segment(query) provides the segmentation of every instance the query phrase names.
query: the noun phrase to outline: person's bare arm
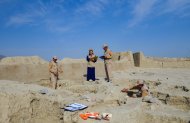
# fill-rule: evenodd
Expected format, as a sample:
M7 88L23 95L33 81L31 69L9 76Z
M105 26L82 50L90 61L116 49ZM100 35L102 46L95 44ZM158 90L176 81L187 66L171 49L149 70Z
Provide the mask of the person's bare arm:
M125 88L120 91L123 92L128 92L130 90L136 89L140 90L141 88L142 87L138 84L136 85L132 85L132 84L127 87L129 88Z
M140 85L136 85L134 86L128 90L136 89L140 90L141 88L141 86Z
M112 51L109 52L110 57L111 59L113 54Z

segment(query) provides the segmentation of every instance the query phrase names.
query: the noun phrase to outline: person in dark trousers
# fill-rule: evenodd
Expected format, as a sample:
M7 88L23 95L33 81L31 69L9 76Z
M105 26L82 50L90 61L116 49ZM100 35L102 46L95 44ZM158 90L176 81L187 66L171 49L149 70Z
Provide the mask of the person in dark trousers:
M95 56L93 49L89 49L89 53L86 58L87 62L88 62L87 73L87 81L95 81L96 80L95 73L95 63L97 60L97 56Z

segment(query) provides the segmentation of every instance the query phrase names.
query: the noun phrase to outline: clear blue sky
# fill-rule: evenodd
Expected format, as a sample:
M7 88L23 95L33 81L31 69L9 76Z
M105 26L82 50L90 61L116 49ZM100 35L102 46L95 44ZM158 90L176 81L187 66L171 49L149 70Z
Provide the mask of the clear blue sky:
M61 59L65 57L78 58L85 57L89 48L93 48L98 55L102 55L102 45L105 43L109 44L111 49L115 52L122 51L143 51L145 55L149 56L168 57L190 57L190 0L0 0L0 54L8 56L26 56L37 55L49 60L53 55L57 55Z

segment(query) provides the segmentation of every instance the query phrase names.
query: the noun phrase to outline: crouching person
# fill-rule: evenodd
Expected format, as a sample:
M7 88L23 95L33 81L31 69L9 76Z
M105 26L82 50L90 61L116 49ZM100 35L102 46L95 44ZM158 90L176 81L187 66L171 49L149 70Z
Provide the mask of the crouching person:
M147 86L144 82L145 81L138 80L136 85L132 87L128 88L125 88L121 90L121 92L125 92L129 94L130 90L134 90L132 89L138 90L138 92L131 95L131 96L135 98L138 97L145 97L149 95L149 90Z

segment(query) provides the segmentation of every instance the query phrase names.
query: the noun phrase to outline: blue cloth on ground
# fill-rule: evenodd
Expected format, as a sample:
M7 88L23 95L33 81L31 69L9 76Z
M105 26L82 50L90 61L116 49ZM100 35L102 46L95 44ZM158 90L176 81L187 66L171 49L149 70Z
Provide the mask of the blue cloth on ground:
M89 106L86 106L82 104L76 103L72 103L74 104L71 104L65 107L64 109L67 111L73 111L82 110L88 107Z

